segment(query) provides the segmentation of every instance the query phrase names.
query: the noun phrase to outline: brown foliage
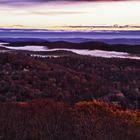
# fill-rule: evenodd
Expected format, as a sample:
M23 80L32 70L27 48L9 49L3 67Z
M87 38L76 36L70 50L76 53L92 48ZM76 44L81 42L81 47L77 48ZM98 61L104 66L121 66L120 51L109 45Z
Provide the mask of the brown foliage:
M122 109L121 107L97 101L89 102L85 102L87 101L77 103L72 107L69 106L62 102L57 102L53 100L34 100L29 102L7 103L0 103L1 110L0 111L0 139L3 140L29 140L62 140L64 139L69 140L73 139L74 140L93 140L91 139L100 140L110 139L115 140L122 140L126 139L135 140L139 140L140 136L139 132L140 130L140 113L135 111Z

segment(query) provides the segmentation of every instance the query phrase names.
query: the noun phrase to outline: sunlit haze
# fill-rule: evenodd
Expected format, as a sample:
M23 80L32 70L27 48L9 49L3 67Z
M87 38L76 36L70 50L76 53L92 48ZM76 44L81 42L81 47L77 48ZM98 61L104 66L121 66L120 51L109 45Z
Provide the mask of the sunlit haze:
M45 29L53 27L66 26L110 26L115 24L120 25L128 25L139 26L140 24L140 2L136 1L130 1L108 2L103 2L104 1L96 2L53 2L41 3L43 2L37 3L31 3L27 5L21 5L23 4L17 5L1 4L0 7L0 27L13 27L32 28L45 28Z

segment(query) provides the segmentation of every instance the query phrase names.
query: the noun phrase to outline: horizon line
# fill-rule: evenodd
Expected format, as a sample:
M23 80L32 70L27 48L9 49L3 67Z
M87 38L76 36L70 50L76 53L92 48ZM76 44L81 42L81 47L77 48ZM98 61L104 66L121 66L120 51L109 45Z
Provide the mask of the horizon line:
M99 30L140 30L140 25L121 25L116 24L112 25L83 25L85 26L81 25L83 26L72 25L66 26L68 25L64 26L53 26L39 27L35 26L37 27L35 27L20 25L3 26L0 26L0 29L25 29L40 30L50 30L54 31L52 30L57 31L75 31L73 30L78 31L92 31L96 30L94 31Z

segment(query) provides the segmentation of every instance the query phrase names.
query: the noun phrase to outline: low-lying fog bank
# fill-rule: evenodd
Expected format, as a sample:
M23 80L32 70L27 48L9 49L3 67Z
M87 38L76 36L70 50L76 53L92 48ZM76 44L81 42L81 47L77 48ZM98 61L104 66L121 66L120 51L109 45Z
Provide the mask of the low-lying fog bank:
M97 57L112 58L124 58L135 59L140 60L140 57L135 55L132 55L128 53L124 52L110 51L100 50L94 49L96 50L82 49L72 49L62 48L50 49L45 46L26 46L16 47L8 46L4 46L5 48L13 50L24 51L39 52L44 52L44 53L42 56L41 54L31 55L33 56L46 57L44 56L48 57L47 53L45 56L45 51L46 53L48 52L53 53L55 51L59 51L59 54L57 55L60 55L60 52L63 51L72 52L76 54L83 55L93 56ZM56 54L55 57L57 56Z

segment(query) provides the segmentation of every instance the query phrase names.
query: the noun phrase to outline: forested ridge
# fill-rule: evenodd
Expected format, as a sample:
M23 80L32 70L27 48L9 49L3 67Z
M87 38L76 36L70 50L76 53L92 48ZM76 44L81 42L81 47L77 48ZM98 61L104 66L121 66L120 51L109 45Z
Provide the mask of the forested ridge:
M87 140L122 140L126 139L133 140L140 140L139 130L140 132L140 115L139 111L140 107L140 60L120 59L115 59L99 58L83 56L78 56L50 58L44 58L32 57L28 54L12 53L2 53L0 56L0 124L0 140L44 140Z

